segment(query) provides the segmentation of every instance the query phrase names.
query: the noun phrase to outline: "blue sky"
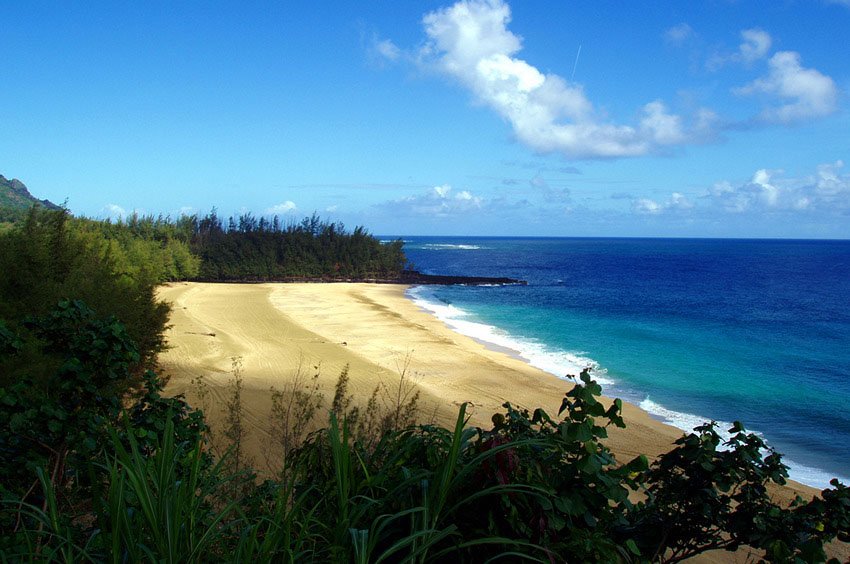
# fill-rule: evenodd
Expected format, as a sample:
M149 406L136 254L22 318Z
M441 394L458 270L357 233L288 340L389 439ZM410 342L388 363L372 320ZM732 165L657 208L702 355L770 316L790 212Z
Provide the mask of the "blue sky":
M850 237L849 1L827 0L762 2L732 1L625 3L614 2L470 1L466 2L104 3L0 2L3 39L0 45L0 175L22 179L36 196L67 202L72 212L101 218L131 212L171 214L205 212L215 205L223 215L248 211L297 219L313 212L382 234L771 237Z

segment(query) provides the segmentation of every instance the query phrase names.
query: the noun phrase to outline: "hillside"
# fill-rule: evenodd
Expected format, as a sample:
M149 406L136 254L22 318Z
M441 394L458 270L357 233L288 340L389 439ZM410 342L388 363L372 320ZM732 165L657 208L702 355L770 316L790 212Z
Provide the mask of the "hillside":
M0 174L0 223L17 221L26 215L27 210L35 204L43 206L49 209L59 209L59 206L47 200L40 200L30 194L27 188L20 180L14 179L9 180Z

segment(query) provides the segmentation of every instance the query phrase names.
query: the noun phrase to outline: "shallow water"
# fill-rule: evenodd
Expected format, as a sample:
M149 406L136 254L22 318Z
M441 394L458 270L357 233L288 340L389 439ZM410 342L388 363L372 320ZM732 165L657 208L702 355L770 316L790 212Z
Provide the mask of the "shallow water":
M845 406L850 397L850 241L789 241L763 240L447 238L406 237L405 252L419 270L432 274L502 276L528 280L528 286L488 287L422 287L411 291L411 297L463 333L515 350L528 362L561 377L576 373L590 365L607 393L633 401L663 420L687 430L705 420L741 421L785 455L793 479L818 487L826 487L831 476L850 476L850 415Z

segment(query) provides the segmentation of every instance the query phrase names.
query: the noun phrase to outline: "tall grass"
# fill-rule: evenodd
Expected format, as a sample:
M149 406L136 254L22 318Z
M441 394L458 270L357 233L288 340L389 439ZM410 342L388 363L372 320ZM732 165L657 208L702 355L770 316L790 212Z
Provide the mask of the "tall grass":
M43 506L7 501L20 518L20 527L10 534L0 530L0 562L316 562L395 563L521 561L665 561L665 554L680 554L657 537L658 518L686 520L694 515L661 514L652 504L665 497L659 493L634 507L624 495L646 468L646 460L617 465L598 438L605 434L604 422L620 423L617 404L607 410L593 398L597 389L589 385L569 392L564 404L568 417L556 422L541 410L530 413L509 407L489 431L467 427L467 405L462 405L452 428L425 425L384 432L374 444L359 442L348 419L331 412L328 427L310 434L288 457L283 478L257 483L251 474L232 465L233 448L213 465L202 440L181 442L172 413L167 413L160 438L141 444L130 424L109 430L111 444L96 466L102 471L89 508L75 513L68 510L43 471L38 470ZM732 537L739 532L727 526L716 539L768 547L779 555L818 555L824 539L845 538L850 520L850 491L838 484L812 505L783 510L758 497L752 506L768 511L756 523L778 522L778 529L765 528L757 538ZM720 465L716 438L707 427L702 433L715 442L691 434L668 456L682 464L691 453L706 473L705 460ZM758 467L759 444L741 434L733 449L735 468L751 463L738 459L745 453ZM684 479L698 470L690 465L671 482L682 492L708 483ZM689 497L714 496L713 490L690 492ZM686 546L692 555L703 545ZM671 484L650 481L657 488Z

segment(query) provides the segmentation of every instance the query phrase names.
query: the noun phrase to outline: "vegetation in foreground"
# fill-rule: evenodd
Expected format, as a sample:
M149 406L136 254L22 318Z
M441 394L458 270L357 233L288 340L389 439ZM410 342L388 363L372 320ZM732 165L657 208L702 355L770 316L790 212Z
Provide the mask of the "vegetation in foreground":
M344 372L328 409L313 377L303 372L289 388L272 391L270 464L276 468L275 478L259 482L241 447L247 433L241 403L241 368L235 359L225 427L210 436L202 414L179 398L162 397L162 382L146 366L161 346L167 307L154 301L153 288L165 273L137 262L139 256L176 257L160 239L141 237L123 240L72 222L65 212L34 211L20 228L0 236L0 459L0 560L5 562L156 561L476 562L498 560L617 562L677 562L710 549L752 547L771 562L824 562L824 543L837 539L850 542L850 490L838 482L812 500L779 507L767 496L768 483L783 484L788 473L779 456L737 423L725 446L711 423L698 428L650 465L644 456L622 464L605 445L608 426L623 426L619 401L607 409L597 400L601 390L588 376L563 398L558 417L506 407L489 429L468 428L462 406L454 428L412 424L416 396L403 387L386 402L380 388L366 406L352 406ZM307 435L307 423L328 413L328 427Z
M0 552L6 561L156 561L477 562L501 559L539 561L676 562L713 548L755 547L771 562L825 562L824 544L835 538L850 540L850 490L837 482L814 500L780 508L769 499L766 487L770 482L783 483L787 474L780 457L737 423L724 449L712 423L699 427L651 465L644 456L620 465L604 443L609 425L623 426L619 401L607 409L597 401L601 389L588 375L563 399L558 419L539 409L531 413L506 405L489 429L467 427L463 406L453 429L432 425L387 426L376 434L354 424L344 385L338 386L327 428L298 439L280 463L278 478L259 482L244 460L235 462L242 435L237 377L229 401L233 416L223 433L235 441L224 456L215 459L207 445L203 416L179 398L162 398L159 378L147 371L143 390L131 401L119 402L119 393L134 381L131 369L139 355L121 323L98 317L81 302L63 302L47 315L27 320L25 335L0 331L0 352L5 367L34 345L56 358L56 371L43 382L25 378L0 389L0 451L5 462L0 469ZM280 394L310 394L309 378L301 388Z

